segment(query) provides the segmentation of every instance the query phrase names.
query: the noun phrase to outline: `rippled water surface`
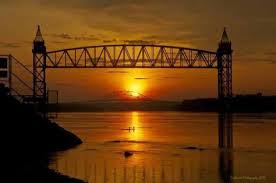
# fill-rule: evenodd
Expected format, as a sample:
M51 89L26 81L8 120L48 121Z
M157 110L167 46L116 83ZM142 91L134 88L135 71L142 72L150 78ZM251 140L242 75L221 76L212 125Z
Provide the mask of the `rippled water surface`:
M233 115L233 150L219 150L218 145L218 114L214 113L156 112L104 112L100 113L93 112L89 113L62 113L58 115L58 124L78 135L85 142L77 148L64 152L58 153L56 157L51 164L51 168L67 175L85 180L91 183L138 183L142 182L153 183L208 182L212 183L221 182L276 182L276 114L245 114ZM132 156L126 157L123 153L127 151L133 152Z

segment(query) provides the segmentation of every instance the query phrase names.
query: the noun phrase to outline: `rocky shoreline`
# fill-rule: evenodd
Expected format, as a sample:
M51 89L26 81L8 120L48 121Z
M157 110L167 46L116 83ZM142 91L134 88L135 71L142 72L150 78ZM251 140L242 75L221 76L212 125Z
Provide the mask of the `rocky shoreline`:
M63 175L48 168L49 163L52 156L55 152L66 150L74 147L82 143L81 139L72 133L62 128L52 121L44 118L35 111L33 106L21 104L13 97L8 95L7 93L0 90L0 105L1 137L2 141L1 148L1 164L4 169L2 179L5 182L51 183L84 183L84 181L76 179Z

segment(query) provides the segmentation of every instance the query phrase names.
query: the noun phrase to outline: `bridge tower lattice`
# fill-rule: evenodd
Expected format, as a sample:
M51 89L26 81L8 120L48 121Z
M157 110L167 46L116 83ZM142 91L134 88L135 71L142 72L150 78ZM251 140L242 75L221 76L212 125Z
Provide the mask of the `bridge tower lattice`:
M217 51L218 77L218 98L221 99L228 99L232 98L232 55L233 51L232 48L232 44L227 34L226 29L225 27L224 29L221 40L219 43L219 47Z
M33 97L35 102L47 103L47 96L46 77L46 60L47 52L44 40L41 33L40 26L38 26L36 36L33 42L33 51L32 49L33 57Z

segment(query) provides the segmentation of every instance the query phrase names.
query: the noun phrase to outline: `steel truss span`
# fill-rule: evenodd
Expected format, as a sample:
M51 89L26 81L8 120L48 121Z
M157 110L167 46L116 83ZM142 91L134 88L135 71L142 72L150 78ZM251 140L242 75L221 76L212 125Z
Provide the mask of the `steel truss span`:
M197 49L187 48L174 46L156 45L139 45L129 44L107 45L94 46L74 48L52 51L47 51L44 40L39 27L33 44L33 96L34 99L42 99L43 102L48 102L46 78L46 70L49 68L170 68L174 69L179 68L190 68L217 69L218 75L218 99L232 99L232 45L225 28L216 52Z
M152 45L126 45L107 45L84 47L67 49L54 51L46 52L46 56L45 65L39 63L38 67L53 68L212 68L214 69L218 67L217 57L217 53L203 50L179 47L172 46ZM42 54L38 60L44 59Z

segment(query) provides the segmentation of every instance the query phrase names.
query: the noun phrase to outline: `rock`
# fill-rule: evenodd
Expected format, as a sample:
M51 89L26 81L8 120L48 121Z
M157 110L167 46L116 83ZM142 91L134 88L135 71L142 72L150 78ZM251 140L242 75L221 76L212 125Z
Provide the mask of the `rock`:
M192 146L188 146L190 147L186 147L185 149L192 150L197 150L199 148Z
M125 158L127 158L133 155L133 153L129 151L125 151L124 154Z
M182 149L191 150L196 150L203 151L205 149L193 146L189 146Z

